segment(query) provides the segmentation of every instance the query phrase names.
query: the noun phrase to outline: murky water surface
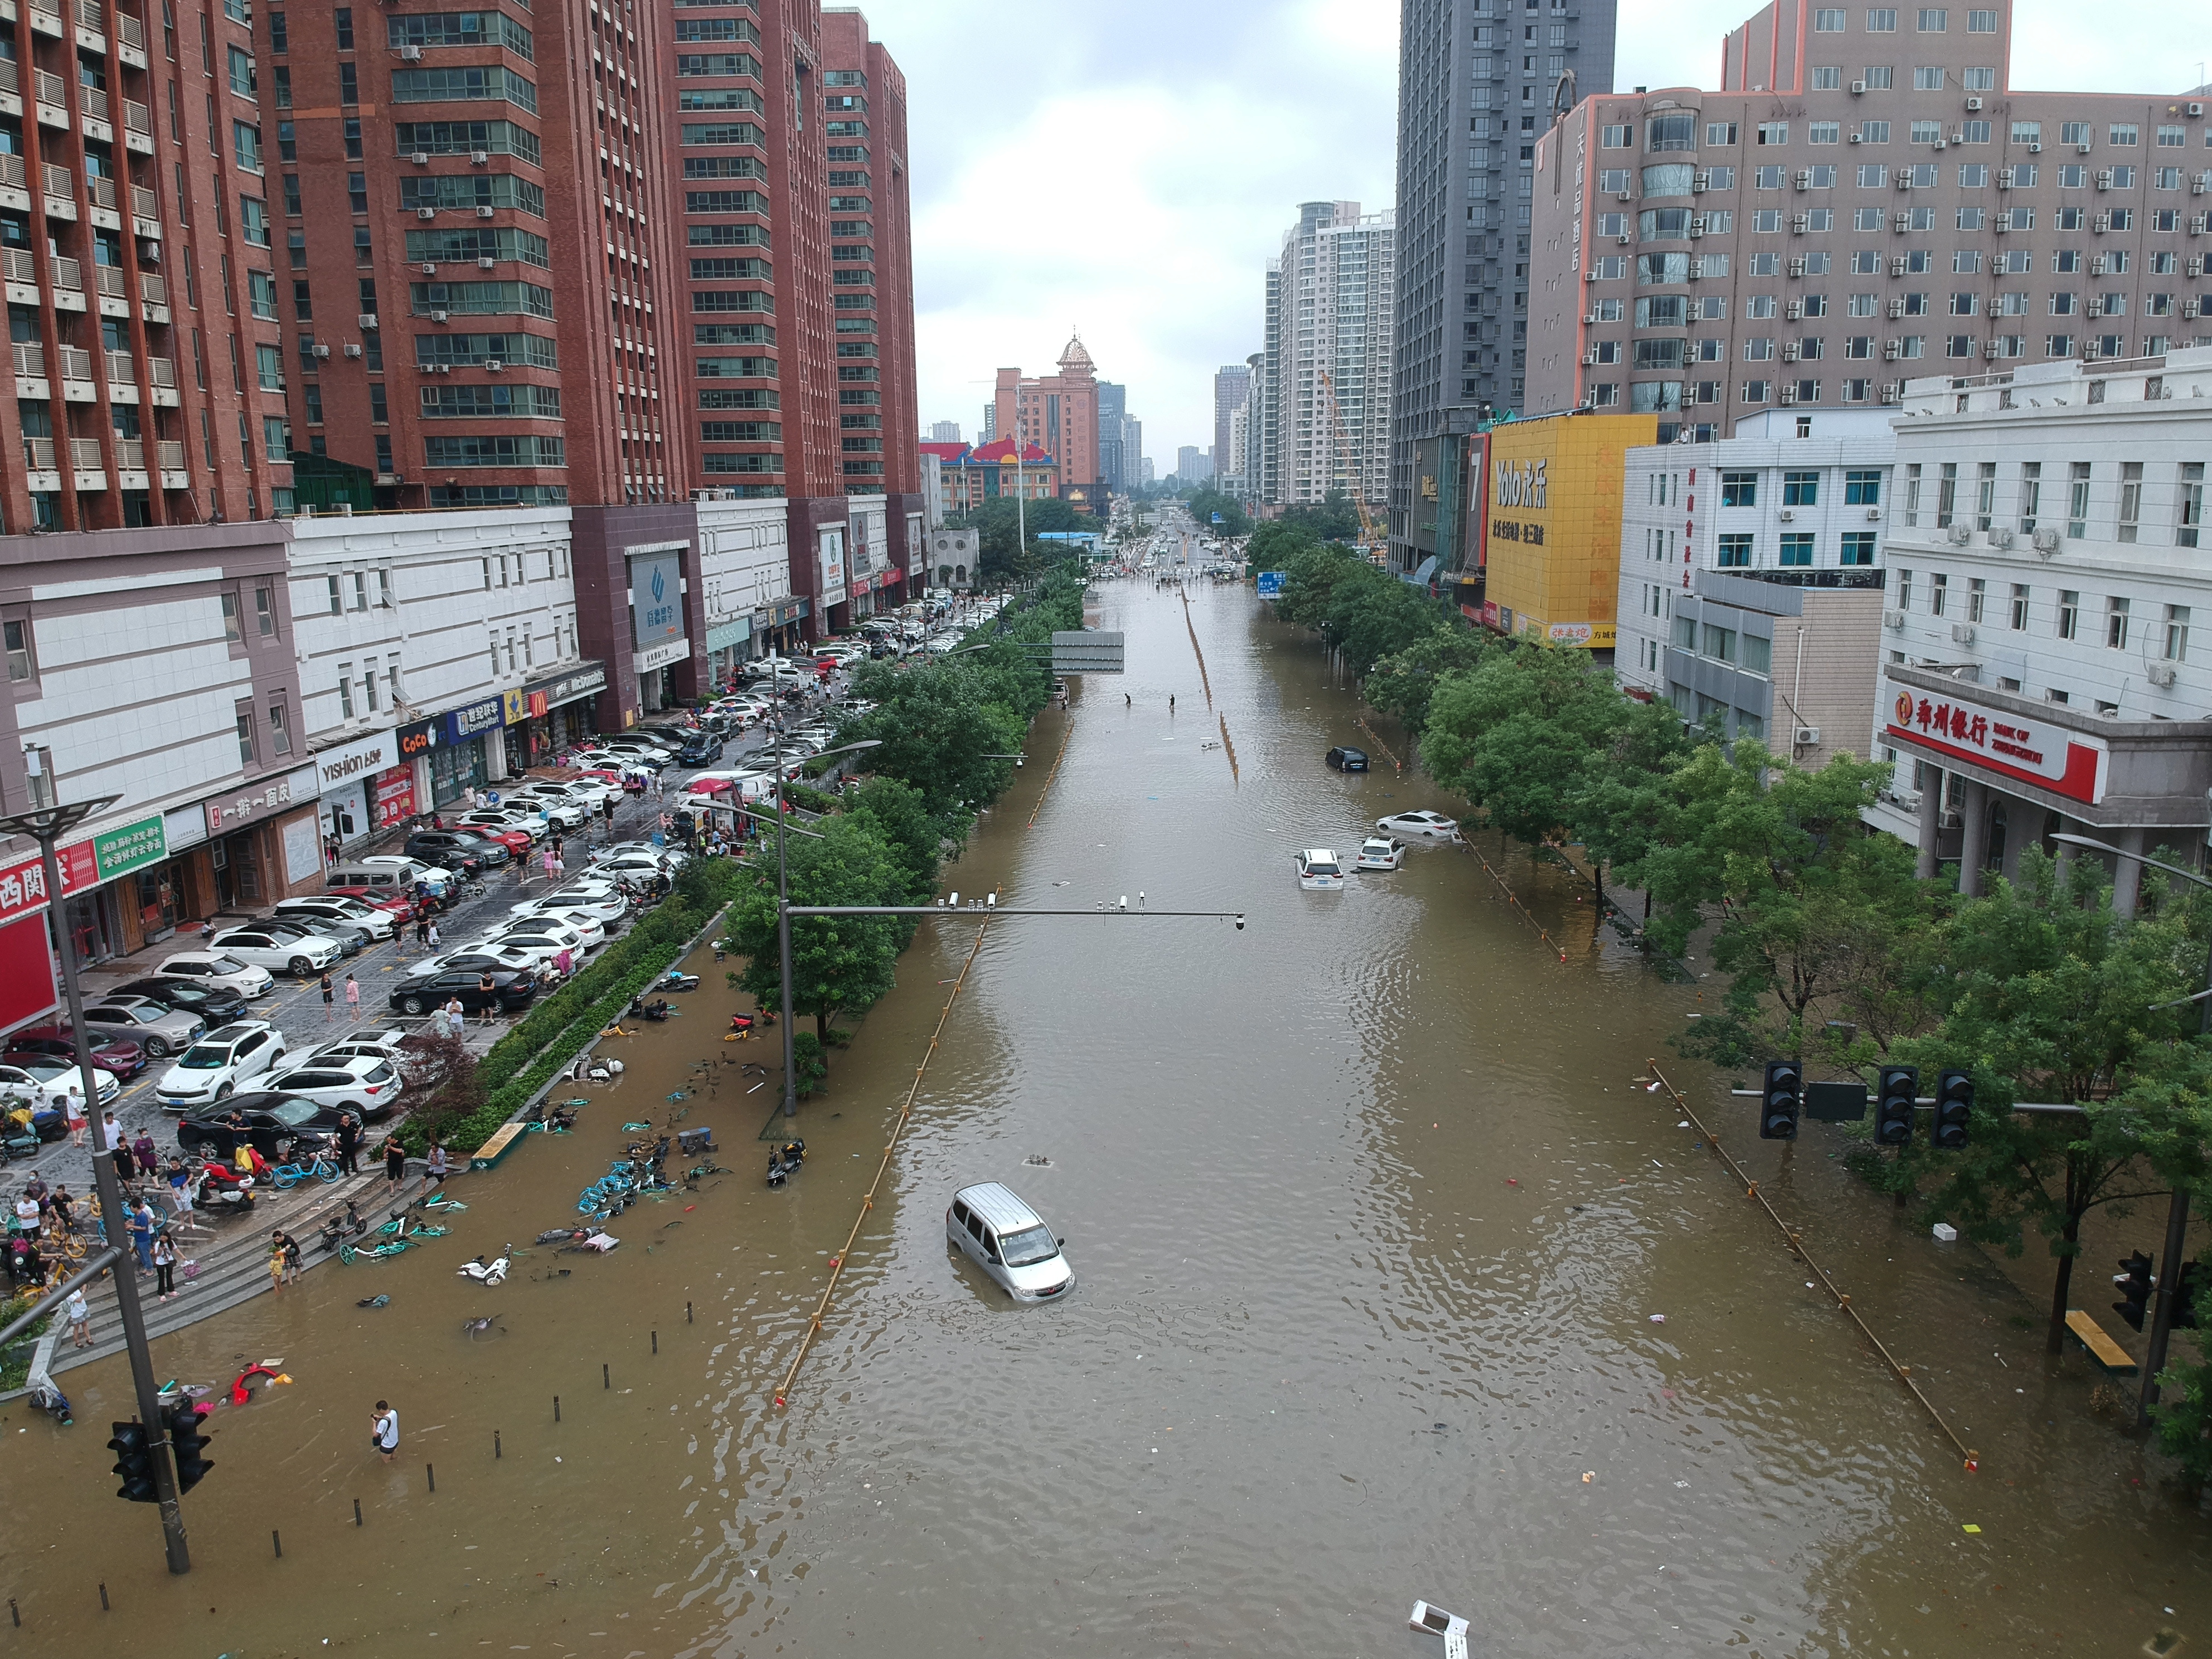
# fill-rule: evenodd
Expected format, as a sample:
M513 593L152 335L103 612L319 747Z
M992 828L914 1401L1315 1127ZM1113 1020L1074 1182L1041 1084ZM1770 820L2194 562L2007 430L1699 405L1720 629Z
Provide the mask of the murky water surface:
M950 875L963 891L1001 883L1010 902L1243 910L1247 931L1208 920L1003 921L992 927L920 1094L913 1126L787 1410L771 1400L975 929L933 923L800 1124L813 1155L782 1192L760 1182L768 1105L715 1037L728 996L702 990L678 1024L631 1044L624 1083L594 1095L575 1136L532 1141L495 1173L454 1183L471 1207L449 1238L390 1264L334 1269L160 1346L161 1374L226 1382L246 1361L279 1355L295 1383L216 1418L216 1472L187 1502L197 1570L166 1577L153 1513L112 1498L104 1425L130 1409L119 1364L71 1374L76 1429L7 1410L0 1569L26 1620L15 1651L234 1655L521 1650L606 1656L1152 1654L1188 1649L1305 1656L1437 1652L1403 1623L1416 1596L1472 1617L1478 1652L1580 1655L2130 1653L2162 1626L2206 1637L2212 1525L2161 1492L2130 1443L2092 1413L2084 1361L2044 1362L2036 1310L1974 1254L1937 1247L1847 1183L1816 1129L1787 1158L1747 1138L1744 1156L1984 1461L1970 1476L1667 1106L1632 1083L1698 994L1657 981L1597 928L1574 884L1512 857L1500 866L1536 920L1524 921L1466 852L1429 849L1338 896L1299 892L1289 857L1301 845L1351 849L1380 812L1449 804L1389 769L1345 779L1320 763L1329 744L1364 740L1316 651L1234 589L1174 595L1127 583L1101 589L1103 624L1128 630L1130 668L1039 723L1030 766ZM623 1218L611 1259L525 1251L495 1291L454 1277L459 1260L561 1222L636 1121L662 1117L704 1059L720 1080L680 1109L717 1127L730 1175ZM1066 1235L1082 1285L1065 1305L1017 1309L944 1249L943 1213L953 1188L1007 1180ZM404 1455L387 1469L368 1450L368 1409L382 1395L403 1412ZM1024 826L1065 731L1066 755L1033 829ZM1723 1119L1712 1077L1673 1068Z

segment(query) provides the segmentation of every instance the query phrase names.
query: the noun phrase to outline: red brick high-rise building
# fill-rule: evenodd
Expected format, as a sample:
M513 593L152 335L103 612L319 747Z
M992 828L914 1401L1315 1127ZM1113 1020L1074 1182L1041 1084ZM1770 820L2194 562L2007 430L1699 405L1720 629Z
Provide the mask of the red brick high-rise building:
M0 21L0 104L10 139L0 159L0 275L4 276L16 397L0 402L0 434L9 463L0 470L0 527L76 530L255 517L289 506L292 470L284 464L284 380L253 38L220 0L25 2Z
M270 220L284 250L280 267L296 448L368 470L378 506L623 505L685 499L690 430L672 407L681 383L671 170L665 155L663 41L674 27L665 7L602 8L585 0L510 3L469 11L411 10L386 4L264 6L259 12L260 93L268 148Z
M1062 487L1096 485L1099 481L1098 385L1094 363L1079 337L1072 338L1061 354L1057 375L1024 380L1018 368L999 369L993 407L997 435L1017 435L1040 446L1060 459Z

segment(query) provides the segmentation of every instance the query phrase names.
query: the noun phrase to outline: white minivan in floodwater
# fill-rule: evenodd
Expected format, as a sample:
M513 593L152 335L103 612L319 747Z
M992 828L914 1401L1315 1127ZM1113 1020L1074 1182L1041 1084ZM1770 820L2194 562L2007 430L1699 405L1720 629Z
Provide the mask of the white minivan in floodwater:
M1018 1301L1054 1300L1073 1288L1076 1276L1060 1251L1065 1241L1057 1237L1036 1211L1003 1184L989 1182L963 1188L954 1195L945 1219L948 1248L963 1254Z
M1347 884L1343 865L1334 850L1314 848L1297 854L1294 861L1300 887L1307 890L1341 890Z

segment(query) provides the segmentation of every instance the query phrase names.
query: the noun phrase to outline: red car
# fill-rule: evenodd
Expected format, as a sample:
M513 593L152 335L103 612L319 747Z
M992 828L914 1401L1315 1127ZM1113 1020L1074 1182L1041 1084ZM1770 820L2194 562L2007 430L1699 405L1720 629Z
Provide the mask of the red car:
M325 889L325 893L330 896L351 897L402 918L412 918L413 908L411 898L394 896L390 890L358 885L341 885Z
M12 1033L6 1040L7 1053L0 1060L15 1064L20 1057L57 1058L74 1063L80 1059L70 1027L57 1024L37 1027ZM94 1041L92 1054L93 1064L127 1081L144 1069L148 1060L139 1044L127 1040L101 1037Z

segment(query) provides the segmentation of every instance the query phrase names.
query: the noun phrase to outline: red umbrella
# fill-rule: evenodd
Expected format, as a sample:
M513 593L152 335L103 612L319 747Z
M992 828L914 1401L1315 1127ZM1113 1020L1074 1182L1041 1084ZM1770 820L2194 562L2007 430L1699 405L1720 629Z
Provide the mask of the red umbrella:
M717 778L695 780L689 787L690 793L702 794L712 794L732 792L736 786L731 780Z

